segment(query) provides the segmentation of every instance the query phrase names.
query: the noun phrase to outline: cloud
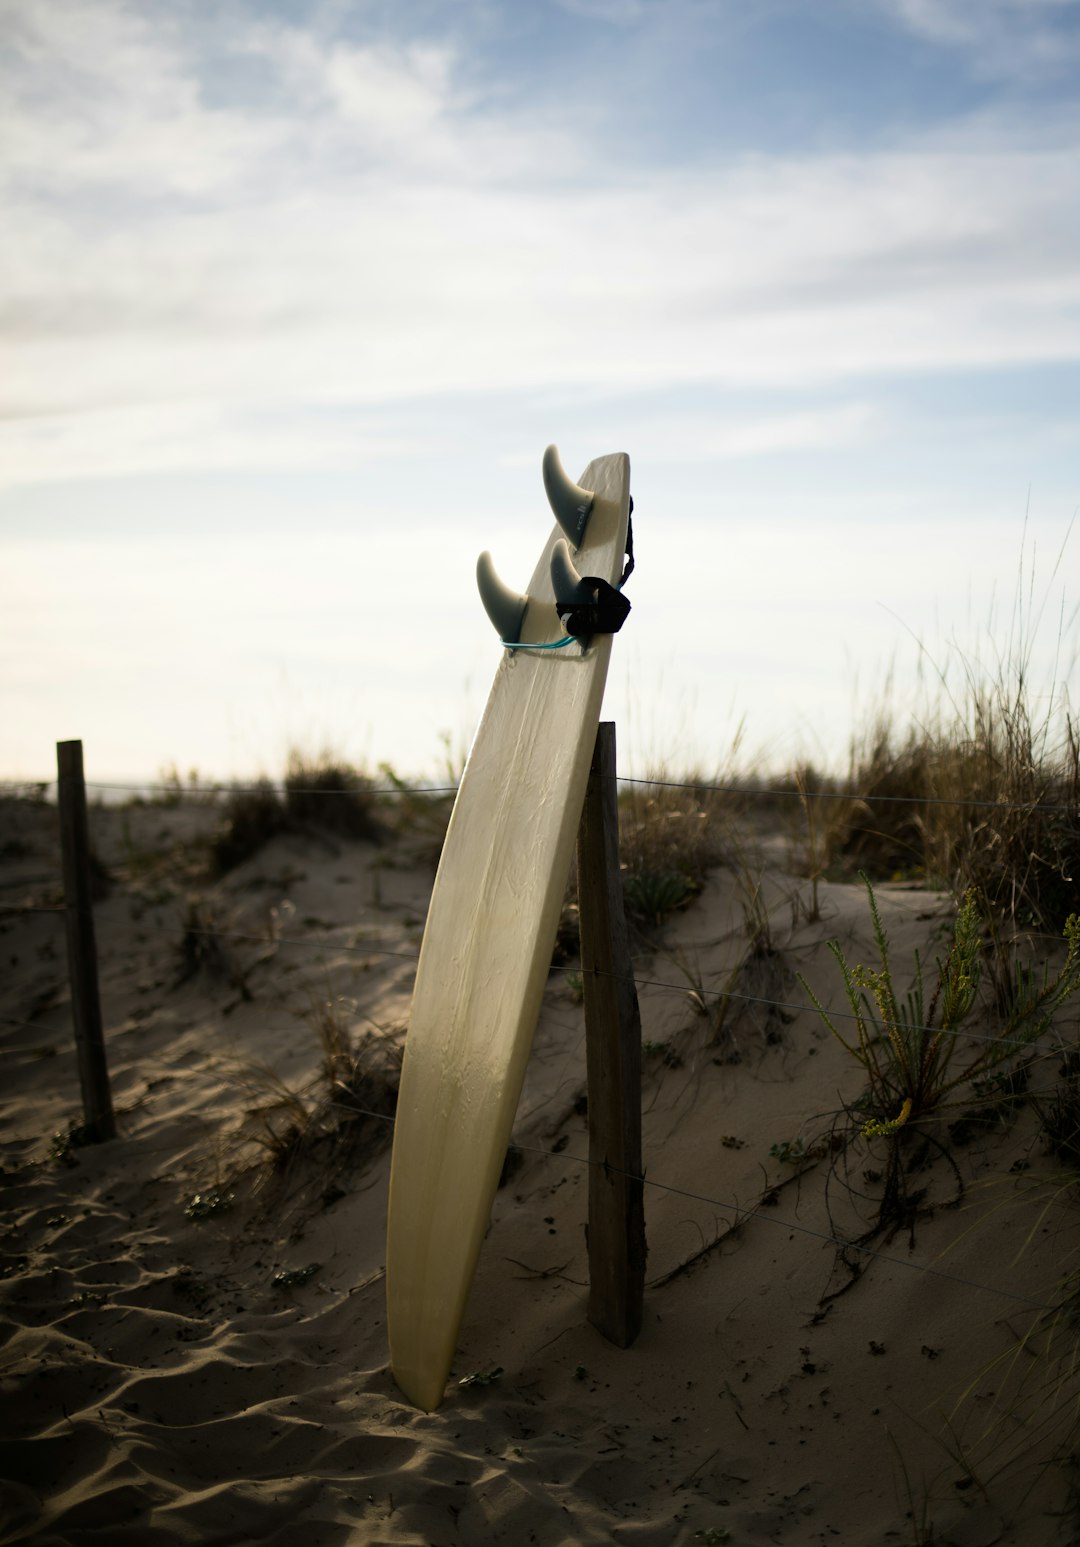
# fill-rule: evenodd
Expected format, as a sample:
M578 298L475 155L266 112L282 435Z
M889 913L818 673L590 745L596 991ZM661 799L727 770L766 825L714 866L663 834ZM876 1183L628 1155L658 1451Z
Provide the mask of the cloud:
M570 14L588 19L614 23L620 25L629 25L640 21L648 12L647 0L555 0L559 7Z
M590 162L586 139L489 91L467 73L452 43L355 41L254 15L214 41L219 72L240 62L260 72L258 93L207 78L207 39L128 5L7 6L14 23L5 113L17 154L7 160L5 228L19 235L0 250L0 414L7 417L8 478L188 465L222 467L254 451L255 432L296 405L304 411L274 453L292 464L348 455L312 414L321 406L398 404L441 396L557 389L662 389L685 383L771 387L1080 356L1080 211L1074 198L1077 134L1066 122L1014 148L998 139L922 142L857 155L793 154L698 163L693 173ZM806 417L789 433L831 435L837 427Z
M200 89L197 51L166 8L145 14L116 0L54 0L40 6L8 0L2 9L6 43L0 54L0 136L4 141L3 182L10 191L84 198L113 191L128 196L193 198L226 191L258 160L268 158L279 144L284 125L271 118L207 104Z
M1080 36L1077 32L1078 0L876 0L880 7L905 29L933 43L966 53L977 72L987 76L1035 80L1051 77L1068 77L1080 60Z
M129 406L0 420L0 489L25 483L57 483L80 479L198 471L237 473L256 467L262 472L318 467L323 472L355 470L380 459L433 454L445 444L437 435L422 436L400 424L373 418L362 430L339 415L311 413L291 404L286 414L272 407L227 405L212 401Z
M776 158L687 180L658 175L621 187L493 189L333 178L308 187L291 186L239 213L169 211L80 236L52 211L22 210L18 253L2 259L9 325L2 402L6 410L211 394L219 398L282 392L364 400L487 387L542 385L580 376L586 356L593 383L630 379L785 381L1023 359L1075 357L1080 341L1075 313L1080 216L1071 197L1075 162L1070 152L1013 155L923 154L811 159Z

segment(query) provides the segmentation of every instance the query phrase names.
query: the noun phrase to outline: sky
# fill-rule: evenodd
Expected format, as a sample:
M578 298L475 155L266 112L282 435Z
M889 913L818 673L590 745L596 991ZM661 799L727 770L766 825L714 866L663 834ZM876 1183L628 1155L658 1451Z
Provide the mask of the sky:
M1078 700L1080 443L1080 0L135 0L0 0L0 779L49 778L58 740L83 739L88 779L146 782L171 765L215 779L281 772L290 745L429 778L468 747L500 656L472 578L485 547L508 583L524 587L551 524L539 473L544 446L556 442L571 477L604 452L630 454L637 560L630 617L615 644L604 715L617 721L621 771L729 769L733 754L776 770L802 759L842 767L850 740L887 702L901 721L931 683L1025 643L1044 705Z

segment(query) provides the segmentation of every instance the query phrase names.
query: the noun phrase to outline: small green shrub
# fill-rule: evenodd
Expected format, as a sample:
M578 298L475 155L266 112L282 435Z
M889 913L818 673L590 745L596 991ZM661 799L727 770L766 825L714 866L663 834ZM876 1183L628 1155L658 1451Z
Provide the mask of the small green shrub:
M484 1389L498 1382L504 1373L503 1367L499 1366L486 1372L474 1371L461 1378L458 1383L460 1387L468 1389Z
M807 1147L804 1139L800 1136L793 1140L786 1140L770 1145L769 1155L783 1164L798 1165L811 1156L811 1152Z
M659 783L631 786L619 796L620 859L628 885L636 877L648 878L646 885L652 887L667 883L675 890L680 879L685 901L699 890L710 867L720 862L726 850L729 833L729 801L721 794L691 779L679 785Z
M272 1278L272 1288L283 1291L303 1286L318 1274L322 1265L316 1261L303 1267L278 1271Z
M225 1188L216 1187L194 1194L183 1211L188 1218L196 1221L219 1216L232 1210L235 1205L235 1195Z
M659 928L670 914L686 907L701 888L691 878L681 872L669 870L661 871L646 869L624 876L624 898L628 914L642 925Z
M920 1123L951 1107L971 1103L962 1120L969 1130L989 1109L1015 1104L1025 1087L1027 1050L1049 1027L1058 1009L1080 988L1080 917L1071 915L1065 926L1066 958L1057 974L1019 974L1023 988L994 1033L967 1037L962 1029L977 1009L983 964L983 921L974 892L969 891L956 914L949 950L936 964L936 980L929 997L923 964L917 951L913 986L902 998L896 990L888 940L871 883L864 875L879 966L849 965L838 942L829 945L840 970L853 1029L843 1031L800 975L800 982L828 1030L864 1069L869 1085L851 1111L857 1138L867 1142L886 1140L887 1154L879 1222L904 1216L907 1210L901 1149Z

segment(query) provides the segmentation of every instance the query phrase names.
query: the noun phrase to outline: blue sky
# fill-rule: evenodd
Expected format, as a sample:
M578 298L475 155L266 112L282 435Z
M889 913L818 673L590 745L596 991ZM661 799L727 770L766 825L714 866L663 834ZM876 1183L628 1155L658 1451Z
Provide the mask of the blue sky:
M1080 4L1075 0L480 0L239 4L0 0L0 700L0 778L48 773L56 740L80 735L99 777L148 778L172 760L219 777L279 769L291 740L422 774L438 764L441 733L467 744L498 658L471 581L476 552L489 546L507 579L525 581L549 525L538 475L543 445L556 440L573 475L606 450L631 454L639 563L605 708L622 726L623 765L723 766L736 730L774 767L801 755L842 763L851 726L876 706L891 667L900 711L910 703L921 640L937 663L1002 645L1022 569L1026 617L1045 612L1036 660L1076 700L1075 540L1054 567L1080 497Z

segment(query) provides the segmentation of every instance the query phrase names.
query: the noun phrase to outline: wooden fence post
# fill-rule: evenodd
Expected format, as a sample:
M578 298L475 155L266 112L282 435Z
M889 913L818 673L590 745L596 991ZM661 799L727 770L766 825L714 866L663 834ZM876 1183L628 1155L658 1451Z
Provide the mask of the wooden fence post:
M619 855L614 723L599 724L578 839L578 885L587 1054L589 1147L590 1156L588 1246L590 1281L588 1316L591 1323L616 1346L628 1347L641 1329L646 1252L641 1161L641 1028L625 918Z
M113 1139L116 1133L103 1036L91 891L90 856L82 742L77 740L57 743L59 815L62 853L68 961L73 1015L86 1136L92 1143Z

